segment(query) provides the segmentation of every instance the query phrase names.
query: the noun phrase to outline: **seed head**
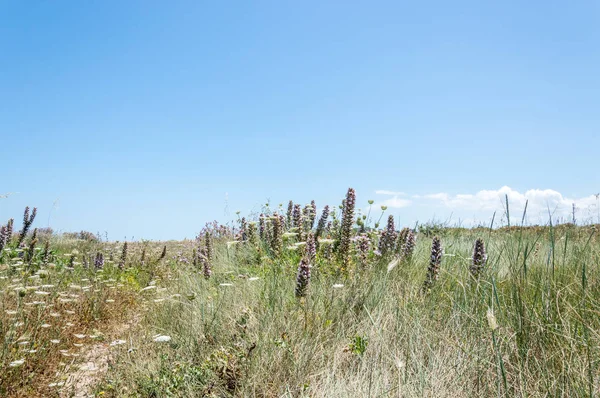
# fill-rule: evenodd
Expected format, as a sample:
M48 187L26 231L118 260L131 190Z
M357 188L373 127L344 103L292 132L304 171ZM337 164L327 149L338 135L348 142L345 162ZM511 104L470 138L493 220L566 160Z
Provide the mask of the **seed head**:
M493 311L491 308L488 308L486 315L488 323L488 325L492 331L494 331L499 328L498 327L497 321Z

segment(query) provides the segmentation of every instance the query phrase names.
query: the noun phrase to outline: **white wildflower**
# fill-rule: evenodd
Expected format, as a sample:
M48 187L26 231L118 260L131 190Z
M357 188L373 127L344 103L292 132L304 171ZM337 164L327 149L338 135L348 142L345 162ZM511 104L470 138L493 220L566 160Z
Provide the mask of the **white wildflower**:
M14 361L9 364L9 367L17 367L23 365L25 361L24 359L22 359Z
M109 346L115 346L124 344L127 342L124 340L115 340L109 344L111 345Z
M334 240L332 239L318 239L318 242L321 244L330 244L334 243Z
M228 241L226 244L228 249L232 247L231 246L235 245L240 242L237 240L233 241Z

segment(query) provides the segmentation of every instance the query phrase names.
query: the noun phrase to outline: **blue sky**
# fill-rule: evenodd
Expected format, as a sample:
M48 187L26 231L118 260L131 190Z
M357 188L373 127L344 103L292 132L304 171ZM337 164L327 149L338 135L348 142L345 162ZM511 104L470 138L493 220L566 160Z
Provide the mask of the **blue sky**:
M0 1L0 133L4 166L0 170L0 193L14 193L0 202L0 219L20 218L25 205L39 207L38 227L49 225L58 230L108 231L110 239L137 238L158 239L192 237L207 220L227 220L224 210L250 212L269 199L276 204L292 199L304 204L314 198L319 206L339 203L349 185L356 189L361 206L369 199L388 204L403 224L432 219L488 220L506 191L519 203L533 197L540 213L550 206L564 216L571 202L577 202L581 218L594 216L600 178L597 171L600 119L600 3L593 1L564 2L544 1L303 2L101 1Z

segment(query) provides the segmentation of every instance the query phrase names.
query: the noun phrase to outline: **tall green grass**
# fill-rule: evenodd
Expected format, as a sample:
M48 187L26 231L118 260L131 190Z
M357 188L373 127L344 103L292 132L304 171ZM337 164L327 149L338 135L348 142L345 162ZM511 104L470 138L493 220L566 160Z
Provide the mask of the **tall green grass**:
M301 254L286 248L278 259L270 255L267 247L239 243L229 246L216 240L212 277L206 281L201 271L191 266L172 266L157 283L160 288L146 293L144 316L128 353L125 348L95 392L108 396L181 397L199 396L314 397L482 397L593 396L599 389L600 274L600 246L593 227L555 226L528 228L512 227L497 229L443 229L441 238L445 253L439 278L429 292L423 295L422 288L429 261L431 238L420 233L412 260L401 262L388 273L386 261L373 258L368 268L341 274L318 253L306 299L297 299L294 294L296 270ZM478 281L469 272L474 240L480 237L486 241L489 260ZM154 342L156 334L172 337L169 342ZM487 320L492 313L498 328Z

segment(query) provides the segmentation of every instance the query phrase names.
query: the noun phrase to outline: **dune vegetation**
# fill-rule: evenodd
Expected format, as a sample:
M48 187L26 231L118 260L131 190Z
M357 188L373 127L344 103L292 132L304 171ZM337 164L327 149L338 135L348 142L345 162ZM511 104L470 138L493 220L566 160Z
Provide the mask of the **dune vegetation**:
M113 242L87 232L63 234L35 228L35 210L26 209L21 230L13 230L13 220L0 228L0 396L209 397L490 397L595 396L600 388L600 243L595 225L491 226L468 229L429 224L400 228L384 208L362 213L357 210L355 191L350 188L341 206L317 208L316 203L263 206L262 213L239 218L229 225L207 224L194 240Z

